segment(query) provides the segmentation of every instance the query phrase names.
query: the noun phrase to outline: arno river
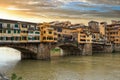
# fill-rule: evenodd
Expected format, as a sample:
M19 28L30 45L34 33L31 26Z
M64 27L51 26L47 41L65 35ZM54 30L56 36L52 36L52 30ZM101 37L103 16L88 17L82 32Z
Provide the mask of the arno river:
M15 73L19 76L22 76L23 78L23 80L120 80L120 53L106 54L102 54L98 53L100 54L95 54L92 56L72 56L64 57L54 58L50 61L32 60L22 60L18 62L14 65L11 64L15 64L9 62L9 65L4 65L4 67L0 67L0 70L6 70L6 75L9 76L13 73ZM11 65L11 67L7 67L10 66ZM2 65L1 63L0 65Z

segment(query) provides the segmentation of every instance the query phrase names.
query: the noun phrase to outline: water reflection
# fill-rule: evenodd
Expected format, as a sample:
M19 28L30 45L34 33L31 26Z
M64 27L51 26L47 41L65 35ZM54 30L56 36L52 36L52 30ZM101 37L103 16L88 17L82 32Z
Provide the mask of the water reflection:
M24 80L120 80L120 54L114 54L116 55L108 54L102 55L100 54L96 54L98 55L90 56L82 56L74 57L76 56L67 57L55 58L50 61L28 60L23 60L18 63L13 70L10 70L9 74L11 74L11 72L14 72L23 77Z
M16 73L18 75L23 77L23 80L120 80L120 53L116 54L98 54L91 56L78 56L60 57L54 58L50 61L31 60L22 60L18 62L16 61L18 60L7 61L3 63L0 62L0 70L4 70L7 69L7 72L8 76L11 76L12 73ZM14 62L15 61L17 62Z
M17 63L17 62L21 60L21 53L18 51L14 49L6 47L1 47L0 50L0 72L5 72L13 68Z

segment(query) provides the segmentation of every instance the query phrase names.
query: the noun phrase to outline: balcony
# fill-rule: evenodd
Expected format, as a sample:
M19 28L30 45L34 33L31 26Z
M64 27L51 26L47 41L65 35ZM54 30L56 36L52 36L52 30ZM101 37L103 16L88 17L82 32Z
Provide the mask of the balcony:
M21 40L21 36L13 36L13 43L19 43Z
M3 29L13 29L13 24L11 24L3 23L2 28Z
M0 38L0 42L5 43L12 43L12 37L1 36Z
M37 35L40 36L40 31L34 31L34 33L37 37Z
M28 36L28 42L40 42L40 37L38 36Z

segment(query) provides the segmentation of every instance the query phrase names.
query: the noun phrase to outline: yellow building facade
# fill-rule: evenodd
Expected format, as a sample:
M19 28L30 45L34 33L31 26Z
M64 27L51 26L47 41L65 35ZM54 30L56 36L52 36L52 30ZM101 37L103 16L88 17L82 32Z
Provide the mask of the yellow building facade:
M78 43L92 43L92 35L88 32L82 28L78 28L80 29L77 29L78 35Z
M108 41L115 44L120 44L120 24L110 24L112 25L107 25L106 29L106 33Z
M41 33L40 38L40 42L57 42L57 37L58 39L57 32L54 28L55 27L53 27L48 23L42 23L44 24L39 24L40 29Z

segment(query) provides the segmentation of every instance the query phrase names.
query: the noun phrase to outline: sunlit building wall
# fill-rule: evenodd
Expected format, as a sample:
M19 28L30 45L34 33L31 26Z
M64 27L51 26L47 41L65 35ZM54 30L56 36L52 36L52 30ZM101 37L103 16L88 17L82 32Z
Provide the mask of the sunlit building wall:
M106 35L107 33L107 38L109 42L116 44L120 44L120 24L109 24L111 25L107 25L107 30L106 28L107 32Z
M40 38L40 42L57 42L57 31L54 29L55 28L49 25L51 24L47 23L42 23L44 24L39 24L40 30L41 31Z
M78 43L92 43L92 38L93 40L92 35L93 34L88 33L87 31L82 28L77 29L78 31Z
M0 19L0 42L7 43L20 43L35 42L40 42L40 30L38 28L37 23L25 22L10 20Z
M40 30L38 28L37 24L29 24L28 27L28 42L40 42Z

